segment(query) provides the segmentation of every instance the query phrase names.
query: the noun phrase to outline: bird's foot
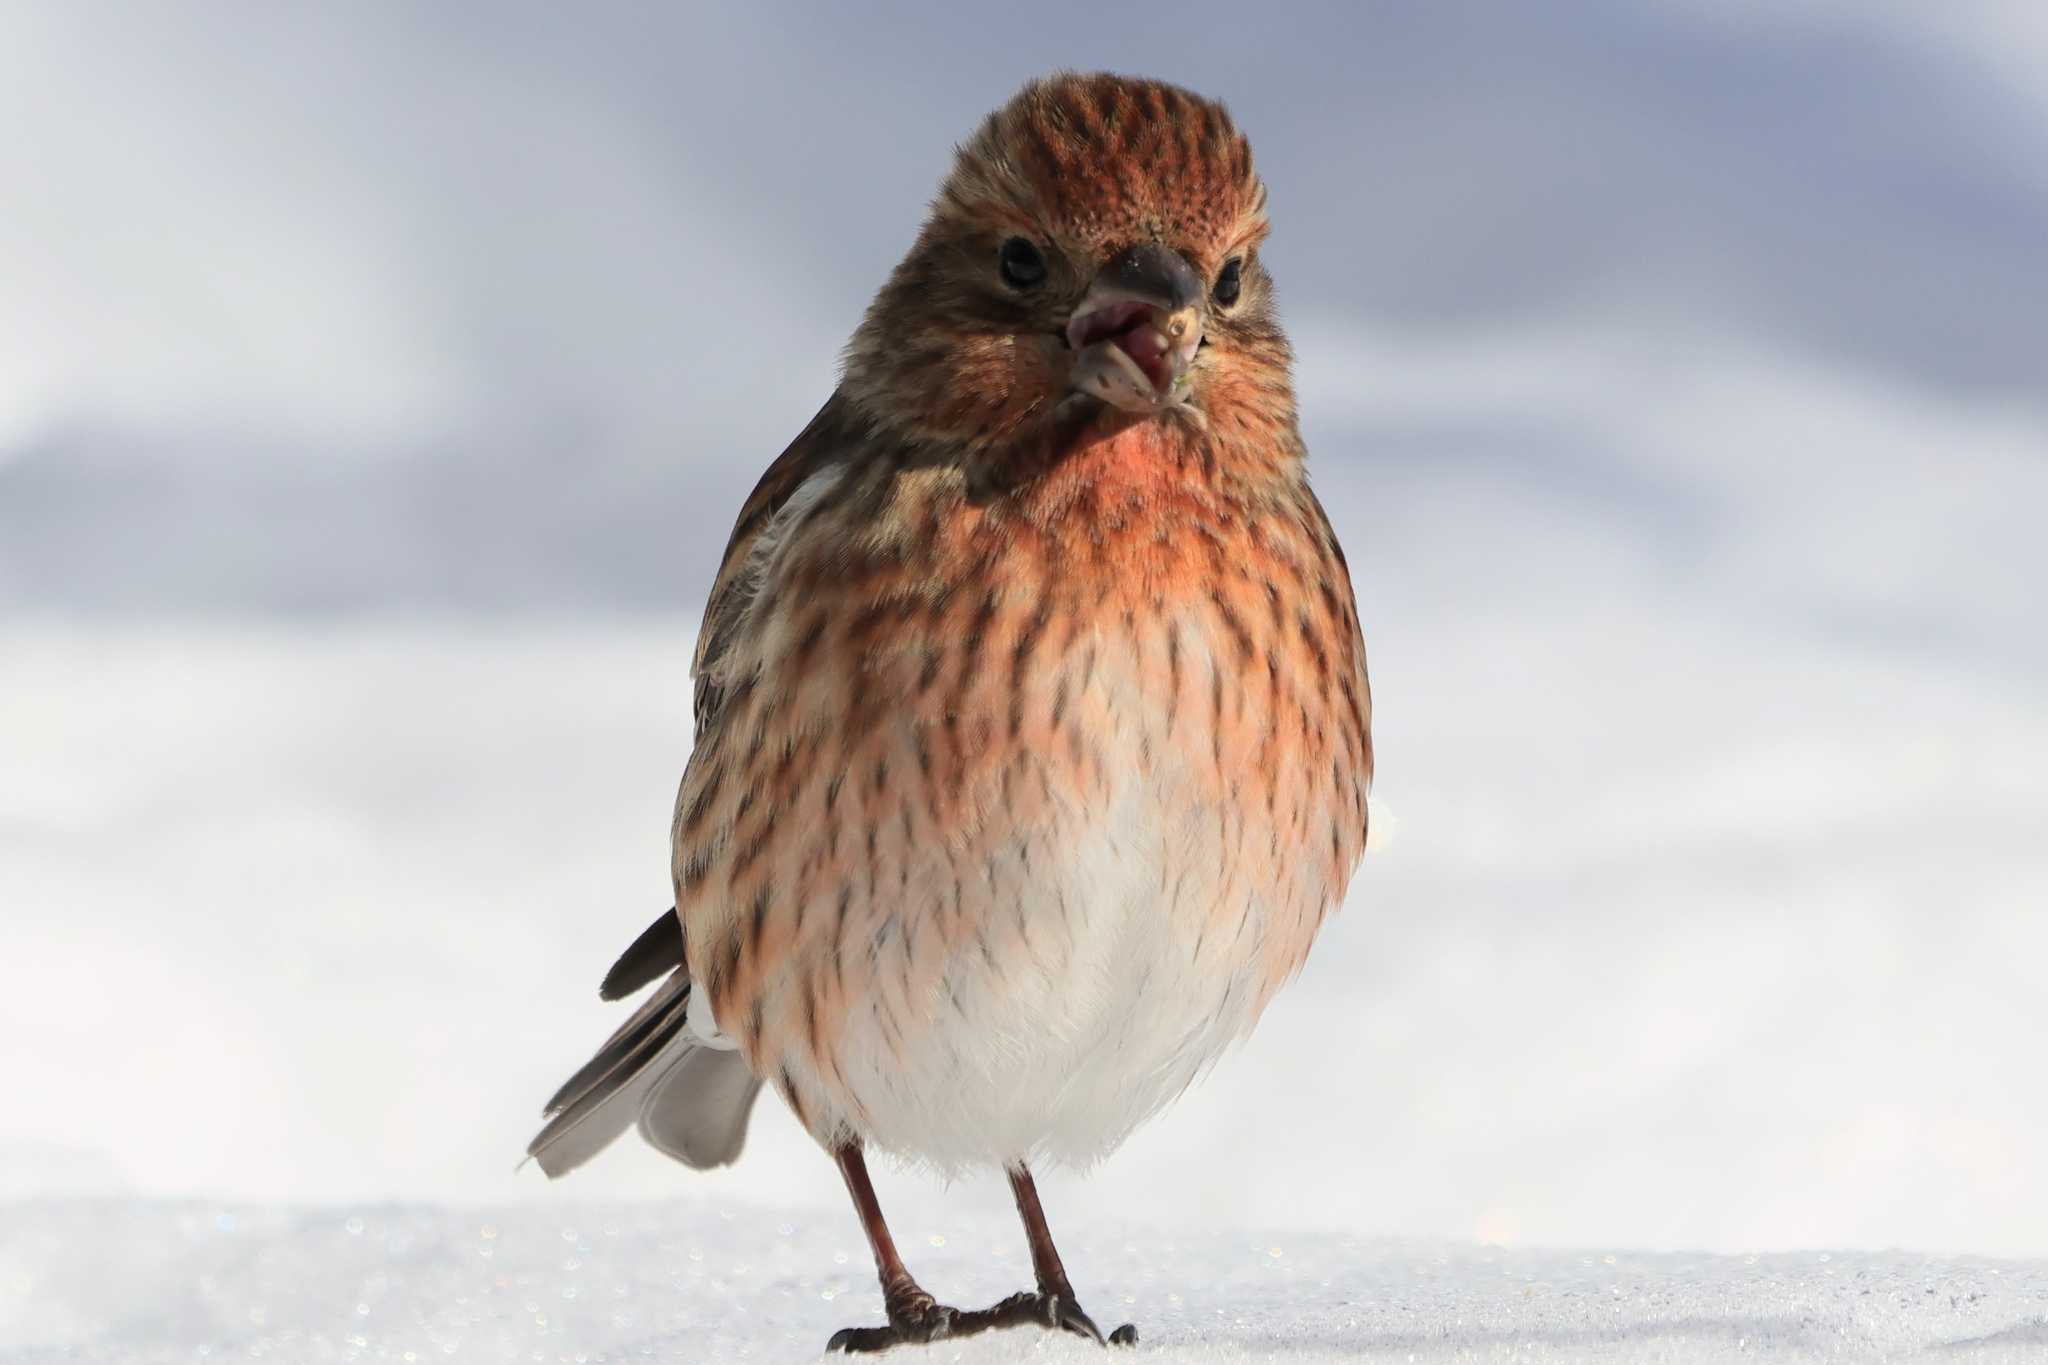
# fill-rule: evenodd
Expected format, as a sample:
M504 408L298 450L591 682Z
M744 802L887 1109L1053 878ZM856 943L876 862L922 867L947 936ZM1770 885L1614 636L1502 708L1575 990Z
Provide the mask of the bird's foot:
M929 1294L913 1285L906 1289L890 1291L886 1296L888 1326L845 1328L833 1334L826 1347L827 1352L874 1353L901 1344L925 1343L961 1334L955 1324L963 1315L952 1308L936 1303Z
M1133 1345L1137 1342L1136 1326L1126 1323L1105 1336L1087 1313L1083 1311L1070 1290L1065 1292L1041 1290L1020 1292L987 1309L957 1315L953 1331L957 1335L1003 1327L1034 1325L1067 1332L1090 1339L1098 1344Z
M827 1343L827 1352L874 1353L902 1344L916 1344L963 1337L1001 1328L1035 1326L1072 1333L1103 1345L1135 1345L1138 1330L1127 1322L1106 1336L1077 1302L1071 1291L1023 1291L985 1310L961 1311L938 1303L924 1290L913 1285L890 1291L886 1296L888 1325L879 1327L849 1327L836 1332Z

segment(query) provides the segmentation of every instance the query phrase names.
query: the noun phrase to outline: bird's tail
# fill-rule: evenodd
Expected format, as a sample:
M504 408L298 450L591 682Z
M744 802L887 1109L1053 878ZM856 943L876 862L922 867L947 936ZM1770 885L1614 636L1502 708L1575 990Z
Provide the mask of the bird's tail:
M544 1109L549 1120L526 1150L549 1177L557 1177L588 1161L635 1123L651 1146L694 1168L707 1169L732 1163L742 1151L751 1109L761 1086L738 1051L706 1046L687 1028L691 981L682 960L680 925L669 931L659 919L627 952L607 978L603 995L615 999L669 969L668 978L555 1094Z

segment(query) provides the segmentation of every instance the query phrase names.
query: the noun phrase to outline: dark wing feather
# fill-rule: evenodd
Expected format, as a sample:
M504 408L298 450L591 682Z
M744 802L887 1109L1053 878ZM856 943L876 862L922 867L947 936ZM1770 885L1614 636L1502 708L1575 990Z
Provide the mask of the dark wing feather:
M601 998L608 1001L624 999L683 963L685 959L683 930L679 918L671 908L662 912L622 954L607 974L599 989Z
M693 662L695 734L699 742L718 721L724 697L710 675L733 641L758 588L745 571L756 540L799 487L816 472L855 449L853 428L856 421L849 403L836 392L786 450L770 465L741 509L710 592Z

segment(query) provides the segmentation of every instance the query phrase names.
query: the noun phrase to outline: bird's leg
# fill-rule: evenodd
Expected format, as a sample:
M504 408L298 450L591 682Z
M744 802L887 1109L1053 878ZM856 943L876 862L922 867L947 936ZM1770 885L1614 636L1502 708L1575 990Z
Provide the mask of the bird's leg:
M1024 1219L1038 1290L1018 1293L988 1309L964 1312L939 1304L914 1280L900 1258L879 1206L859 1144L850 1142L834 1153L872 1248L885 1299L888 1326L841 1329L828 1340L827 1351L876 1352L900 1344L966 1336L997 1328L1034 1325L1066 1330L1103 1344L1104 1336L1077 1302L1048 1229L1031 1175L1021 1164L1009 1172L1020 1216ZM1126 1323L1106 1338L1109 1344L1130 1345L1137 1341L1136 1327Z
M954 1335L955 1310L937 1303L915 1281L903 1263L886 1224L866 1168L859 1143L849 1143L836 1150L836 1159L858 1212L872 1250L885 1299L888 1326L842 1329L830 1337L827 1351L874 1352L905 1342L924 1342Z
M1104 1344L1104 1334L1079 1306L1048 1228L1032 1177L1022 1163L1008 1171L1015 1199L1027 1235L1037 1287L1036 1292L1021 1292L987 1310L957 1315L955 1333L1031 1323L1069 1331ZM1124 1324L1107 1336L1108 1344L1131 1345L1138 1341L1135 1325Z

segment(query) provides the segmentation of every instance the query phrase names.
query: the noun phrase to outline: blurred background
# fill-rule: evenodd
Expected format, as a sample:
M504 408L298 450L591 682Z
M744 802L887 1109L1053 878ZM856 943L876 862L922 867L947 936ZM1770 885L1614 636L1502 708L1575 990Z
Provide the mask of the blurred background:
M1505 1242L1742 1250L1841 1245L2048 1255L2048 627L2048 9L1988 0L1330 4L1257 19L1244 6L818 7L80 5L0 5L0 1076L0 1196L129 1195L304 1203L581 1201L678 1196L837 1210L837 1176L778 1108L735 1171L694 1177L628 1141L562 1186L513 1170L544 1097L620 1017L594 991L613 955L666 903L668 807L690 742L688 663L700 601L741 496L832 388L837 348L914 232L955 143L1025 78L1063 65L1151 73L1226 98L1251 136L1273 198L1272 245L1318 486L1349 549L1372 656L1380 768L1375 849L1309 968L1242 1051L1088 1180L1055 1183L1054 1213ZM1001 1206L1003 1191L893 1175L883 1191L934 1227Z

